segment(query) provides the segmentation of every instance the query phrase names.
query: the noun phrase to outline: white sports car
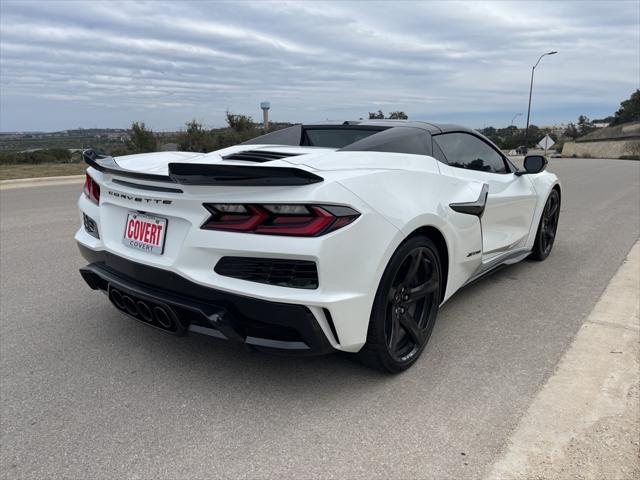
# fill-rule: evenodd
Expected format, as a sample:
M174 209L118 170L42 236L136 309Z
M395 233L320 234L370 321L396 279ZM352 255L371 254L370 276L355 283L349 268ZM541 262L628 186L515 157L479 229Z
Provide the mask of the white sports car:
M521 171L494 144L473 130L453 125L387 120L298 125L261 136L239 145L210 153L162 152L112 158L90 150L83 152L88 167L84 191L79 200L82 224L75 237L88 265L80 270L89 287L105 292L117 309L144 323L174 334L193 332L241 342L253 348L295 353L356 352L366 364L391 372L403 371L417 360L429 340L439 307L460 288L501 266L527 258L546 259L553 245L560 211L561 187L556 176L546 171L547 159L536 155L526 157Z

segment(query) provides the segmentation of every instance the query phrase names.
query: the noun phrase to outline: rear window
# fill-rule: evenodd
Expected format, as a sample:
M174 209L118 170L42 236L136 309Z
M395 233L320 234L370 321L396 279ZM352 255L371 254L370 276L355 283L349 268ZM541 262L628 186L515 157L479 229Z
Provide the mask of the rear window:
M341 148L377 133L384 129L378 128L374 129L339 127L337 128L305 128L303 134L302 145L307 146L311 146L331 148Z

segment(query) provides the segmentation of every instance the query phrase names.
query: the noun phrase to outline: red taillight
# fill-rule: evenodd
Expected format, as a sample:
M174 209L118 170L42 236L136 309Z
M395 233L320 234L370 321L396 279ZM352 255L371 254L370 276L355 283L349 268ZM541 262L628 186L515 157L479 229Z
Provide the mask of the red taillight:
M83 191L86 196L91 200L97 204L99 204L100 196L100 187L93 179L89 174L86 174L86 177Z
M360 214L349 207L340 206L320 205L266 204L262 205L250 204L203 204L212 213L211 217L202 225L201 229L214 230L222 230L262 234L311 237L325 234L343 227L353 222Z

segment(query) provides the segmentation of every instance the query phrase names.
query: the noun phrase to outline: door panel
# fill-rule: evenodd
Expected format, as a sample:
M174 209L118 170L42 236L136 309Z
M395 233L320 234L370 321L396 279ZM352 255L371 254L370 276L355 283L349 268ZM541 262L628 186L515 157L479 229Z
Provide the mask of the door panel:
M497 148L485 139L470 132L451 132L433 136L433 140L440 150L452 173L461 178L483 182L489 185L487 200L481 220L483 245L483 262L512 249L524 246L528 237L537 201L536 192L528 175L516 176L502 154Z
M483 257L489 258L493 256L515 248L524 246L530 231L532 221L537 201L536 193L530 180L527 175L517 176L512 173L504 174L497 174L464 169L454 168L456 175L460 177L484 182L489 185L489 189L486 206L481 220L483 241Z

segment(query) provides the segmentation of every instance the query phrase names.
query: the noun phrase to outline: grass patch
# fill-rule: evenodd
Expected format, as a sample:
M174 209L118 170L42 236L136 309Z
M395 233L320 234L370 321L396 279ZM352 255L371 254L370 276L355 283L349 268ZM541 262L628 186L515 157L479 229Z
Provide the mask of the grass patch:
M79 175L85 172L87 165L82 161L77 163L53 163L31 164L0 164L0 180L56 176L73 175Z

